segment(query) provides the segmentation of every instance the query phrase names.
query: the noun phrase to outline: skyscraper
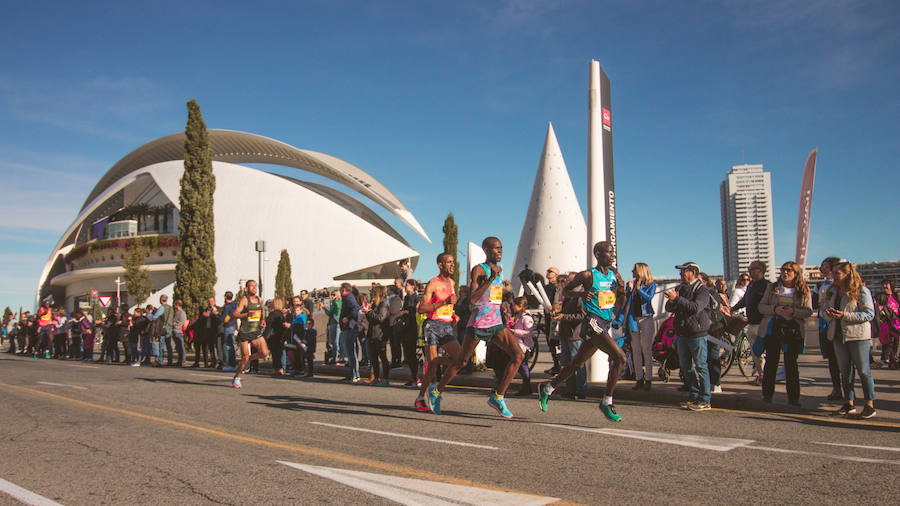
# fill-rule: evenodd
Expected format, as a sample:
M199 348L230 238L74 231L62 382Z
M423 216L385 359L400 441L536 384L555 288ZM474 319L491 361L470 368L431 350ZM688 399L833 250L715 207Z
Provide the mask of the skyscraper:
M727 280L735 280L741 272L746 270L750 262L757 260L765 261L767 268L766 277L771 280L775 279L777 272L774 255L773 219L771 189L771 176L769 172L764 172L762 165L746 165L734 165L726 178L720 185L722 221L723 255L724 275Z

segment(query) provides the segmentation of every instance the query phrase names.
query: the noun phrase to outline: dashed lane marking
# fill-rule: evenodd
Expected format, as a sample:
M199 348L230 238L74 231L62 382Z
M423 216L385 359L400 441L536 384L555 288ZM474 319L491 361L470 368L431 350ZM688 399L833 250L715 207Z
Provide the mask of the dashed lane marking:
M455 441L403 434L387 432L369 429L319 422L311 421L310 424L355 431L396 437L424 441L440 443L491 450L498 450L497 447Z
M38 384L46 385L50 386L54 386L70 388L82 390L87 390L87 388L86 387L74 385L58 383L39 381Z
M417 506L422 504L437 505L486 505L539 506L559 501L556 498L492 490L475 487L433 482L387 475L308 465L282 461L277 461L282 464L312 474L409 506Z
M47 498L39 495L12 483L1 478L0 479L0 490L19 501L26 504L38 506L45 506L58 505L60 504Z
M723 452L746 446L754 442L753 440L690 435L613 429L606 429L582 427L567 425L541 423L543 426L583 431L608 435L684 446Z

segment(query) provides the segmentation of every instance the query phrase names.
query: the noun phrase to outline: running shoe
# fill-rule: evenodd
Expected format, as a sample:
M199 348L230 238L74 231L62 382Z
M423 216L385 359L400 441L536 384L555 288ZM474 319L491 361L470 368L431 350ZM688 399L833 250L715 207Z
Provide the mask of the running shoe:
M237 377L234 377L232 381L232 387L236 389L238 389L242 388L241 379Z
M846 416L851 414L855 414L856 410L854 406L846 402L842 407L832 413L835 416Z
M623 419L616 412L614 405L610 404L611 405L602 405L602 403L599 407L601 411L608 420L615 422L619 422Z
M688 404L688 409L692 411L706 411L712 409L709 403L699 401L695 401Z
M493 408L503 417L507 419L512 419L514 416L508 409L505 402L505 398L496 398L494 394L491 394L488 399L488 405Z
M437 414L441 414L440 403L441 400L440 393L437 389L437 383L432 383L426 390L425 403L428 408L432 413Z
M49 352L45 352L44 358L46 359L50 359L51 357L50 358L50 354Z
M549 383L543 383L539 385L539 397L540 407L543 412L546 412L548 408L548 403L550 399L550 395L546 390Z
M421 412L428 412L429 410L430 409L426 406L425 399L423 398L417 398L415 401L414 405L417 410Z
M860 417L862 419L868 419L873 417L877 414L876 413L875 409L871 406L865 405L862 410Z

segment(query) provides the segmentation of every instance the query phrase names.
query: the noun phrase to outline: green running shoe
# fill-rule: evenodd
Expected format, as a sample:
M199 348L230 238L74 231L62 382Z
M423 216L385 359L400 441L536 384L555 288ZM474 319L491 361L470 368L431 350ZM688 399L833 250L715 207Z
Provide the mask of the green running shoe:
M539 387L539 397L540 407L543 412L546 412L548 409L548 403L550 399L550 395L546 389L549 383L542 383Z
M610 404L611 405L604 405L600 404L600 409L607 419L614 422L619 422L623 419L616 413L614 405Z

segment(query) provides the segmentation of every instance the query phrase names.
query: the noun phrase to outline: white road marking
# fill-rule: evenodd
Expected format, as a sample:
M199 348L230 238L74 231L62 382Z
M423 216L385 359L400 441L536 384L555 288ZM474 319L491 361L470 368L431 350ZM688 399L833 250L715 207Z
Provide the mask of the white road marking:
M84 365L76 364L63 364L71 367L75 367L87 369L99 369L99 367L97 366Z
M66 384L39 381L38 384L53 386L65 387L70 388L86 390L87 389L86 387Z
M338 425L320 422L308 422L311 424L349 430L376 434L425 441L477 448L493 450L498 450L497 447L448 440L431 438L411 435L394 433L362 428Z
M0 478L0 491L1 491L11 496L15 499L26 504L40 506L58 505L60 504L49 499L34 493Z
M869 446L865 445L842 444L838 443L822 442L815 442L815 444L855 448L876 450L887 451L900 452L900 448L892 447Z
M840 460L868 463L881 464L900 465L900 461L869 458L863 457L848 456L816 452L775 448L750 446L746 446L743 448L748 449L784 453L806 455L818 457L830 458Z
M602 434L684 446L717 451L728 451L748 445L754 442L753 440L740 439L665 433L661 433L615 429L609 429L589 428L565 425L541 423L545 426L597 433Z
M538 506L558 501L556 498L490 490L474 487L386 475L278 461L279 463L322 477L326 478L405 505L416 506L423 504L436 505L528 505Z

